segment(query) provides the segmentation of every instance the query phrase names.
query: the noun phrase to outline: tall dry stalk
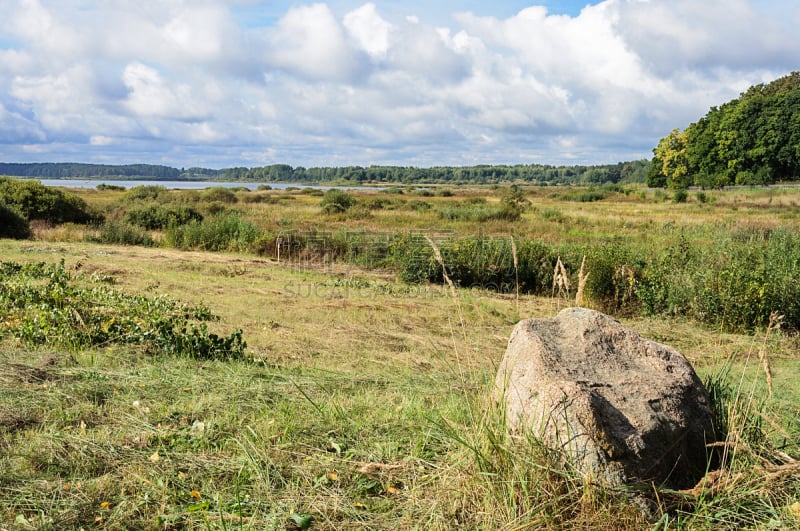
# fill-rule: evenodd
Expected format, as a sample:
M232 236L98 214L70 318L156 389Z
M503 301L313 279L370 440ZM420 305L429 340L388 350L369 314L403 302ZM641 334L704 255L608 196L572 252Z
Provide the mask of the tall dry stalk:
M761 362L765 373L769 396L773 397L773 378L770 360L767 350L767 340L772 330L779 330L785 317L777 312L772 312L770 316L770 320L763 342L759 351L759 358Z
M581 307L582 303L584 290L589 276L589 271L585 271L585 264L586 256L584 255L582 259L581 265L578 274L578 285L576 294L575 303L576 307Z
M447 273L446 267L444 263L443 257L440 250L434 241L426 234L424 237L431 247L434 253L434 257L437 262L442 268L443 276L447 284L449 285L451 293L454 299L458 299L458 294L454 284Z
M564 265L559 255L554 270L552 293L553 297L569 298L570 284L569 277Z

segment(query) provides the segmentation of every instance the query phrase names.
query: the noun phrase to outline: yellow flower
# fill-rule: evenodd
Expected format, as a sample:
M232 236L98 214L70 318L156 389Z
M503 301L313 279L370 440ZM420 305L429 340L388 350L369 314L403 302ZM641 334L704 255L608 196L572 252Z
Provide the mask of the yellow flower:
M190 491L190 497L194 498L199 500L202 497L200 492L198 490L194 489Z
M101 501L100 507L103 509L107 509L109 508L111 504L107 501L103 501L102 503Z

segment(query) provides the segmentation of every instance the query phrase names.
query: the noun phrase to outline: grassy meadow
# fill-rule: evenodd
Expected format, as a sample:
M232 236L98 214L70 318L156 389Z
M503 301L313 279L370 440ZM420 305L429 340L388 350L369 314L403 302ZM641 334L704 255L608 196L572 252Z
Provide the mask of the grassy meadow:
M32 223L30 240L0 240L0 260L5 263L0 321L0 529L755 529L800 528L800 346L797 333L800 316L793 303L800 272L800 189L767 189L691 192L685 197L635 187L525 188L520 219L505 219L497 213L508 200L508 188L430 188L351 191L352 205L323 211L321 191L252 191L80 190L75 192L106 221L91 225ZM724 467L694 489L676 492L648 484L619 489L587 482L537 441L509 436L488 394L512 328L522 318L551 316L577 301L611 314L643 335L680 349L710 386L726 436ZM426 236L440 250L448 275L443 275ZM556 258L566 267L566 281L553 273ZM584 292L578 279L581 262L589 275ZM240 330L246 346L224 341Z

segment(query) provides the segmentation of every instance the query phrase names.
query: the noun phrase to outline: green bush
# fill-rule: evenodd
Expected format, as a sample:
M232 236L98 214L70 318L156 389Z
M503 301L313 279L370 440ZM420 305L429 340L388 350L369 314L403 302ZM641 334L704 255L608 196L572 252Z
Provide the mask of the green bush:
M201 221L192 221L183 225L171 226L167 227L166 240L167 244L176 247L186 249L197 249L209 251L248 251L259 239L262 233L253 224L242 219L238 212L229 212L208 218Z
M98 226L98 235L88 237L89 240L99 243L122 245L133 245L150 247L155 243L150 235L138 227L124 222L107 220Z
M688 199L688 192L684 189L678 189L673 194L673 203L686 203Z
M232 204L238 202L238 199L234 191L228 188L219 186L217 187L212 187L208 188L203 192L203 196L206 201L213 202L219 202L227 204Z
M345 212L356 204L356 200L353 196L346 192L338 189L331 189L326 191L320 204L324 213L329 214L335 214Z
M16 211L0 202L0 238L26 239L30 237L30 227L28 221Z
M83 200L77 196L52 187L43 186L39 181L13 179L6 177L0 177L0 202L14 210L27 220L41 220L56 224L69 222L78 223L86 223L94 221L98 218Z
M146 206L129 210L125 215L124 222L149 230L158 230L163 229L171 225L180 225L185 224L191 221L203 221L203 215L191 207L181 206L167 206L155 204L151 204Z
M596 304L604 311L611 313L633 307L638 304L636 289L644 262L634 254L633 250L620 241L611 243L601 244L587 250L585 269L584 273L588 272L585 288L585 296ZM573 263L578 263L577 256Z
M105 183L101 183L96 186L96 189L100 191L125 191L125 186L107 184Z
M150 201L155 201L168 192L165 186L157 185L141 185L130 188L125 194L122 199L123 202Z

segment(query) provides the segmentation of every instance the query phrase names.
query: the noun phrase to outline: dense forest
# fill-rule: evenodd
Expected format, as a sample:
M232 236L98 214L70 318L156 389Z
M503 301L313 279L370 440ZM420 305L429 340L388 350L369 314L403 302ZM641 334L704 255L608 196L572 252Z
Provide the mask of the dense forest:
M714 107L699 121L688 126L684 131L674 130L660 141L654 152L653 163L647 176L648 186L681 189L691 186L718 188L729 185L760 185L800 179L800 72L794 72L768 84L755 85L737 98L719 107Z
M649 161L640 160L607 165L585 166L557 166L537 164L525 165L484 165L465 167L434 167L428 168L393 166L359 166L303 168L281 164L250 168L241 167L218 170L200 168L178 169L165 166L139 164L118 166L71 163L44 163L16 164L0 163L0 175L54 179L71 178L105 178L169 180L205 180L228 181L305 183L346 183L449 184L494 184L506 182L520 182L536 184L594 184L644 182L650 165Z
M119 165L111 165L72 163L0 163L0 175L8 175L18 177L30 177L55 179L70 178L122 178L131 179L140 178L166 180L177 180L186 179L187 172L166 166L143 164ZM218 173L214 170L200 170L204 172Z

